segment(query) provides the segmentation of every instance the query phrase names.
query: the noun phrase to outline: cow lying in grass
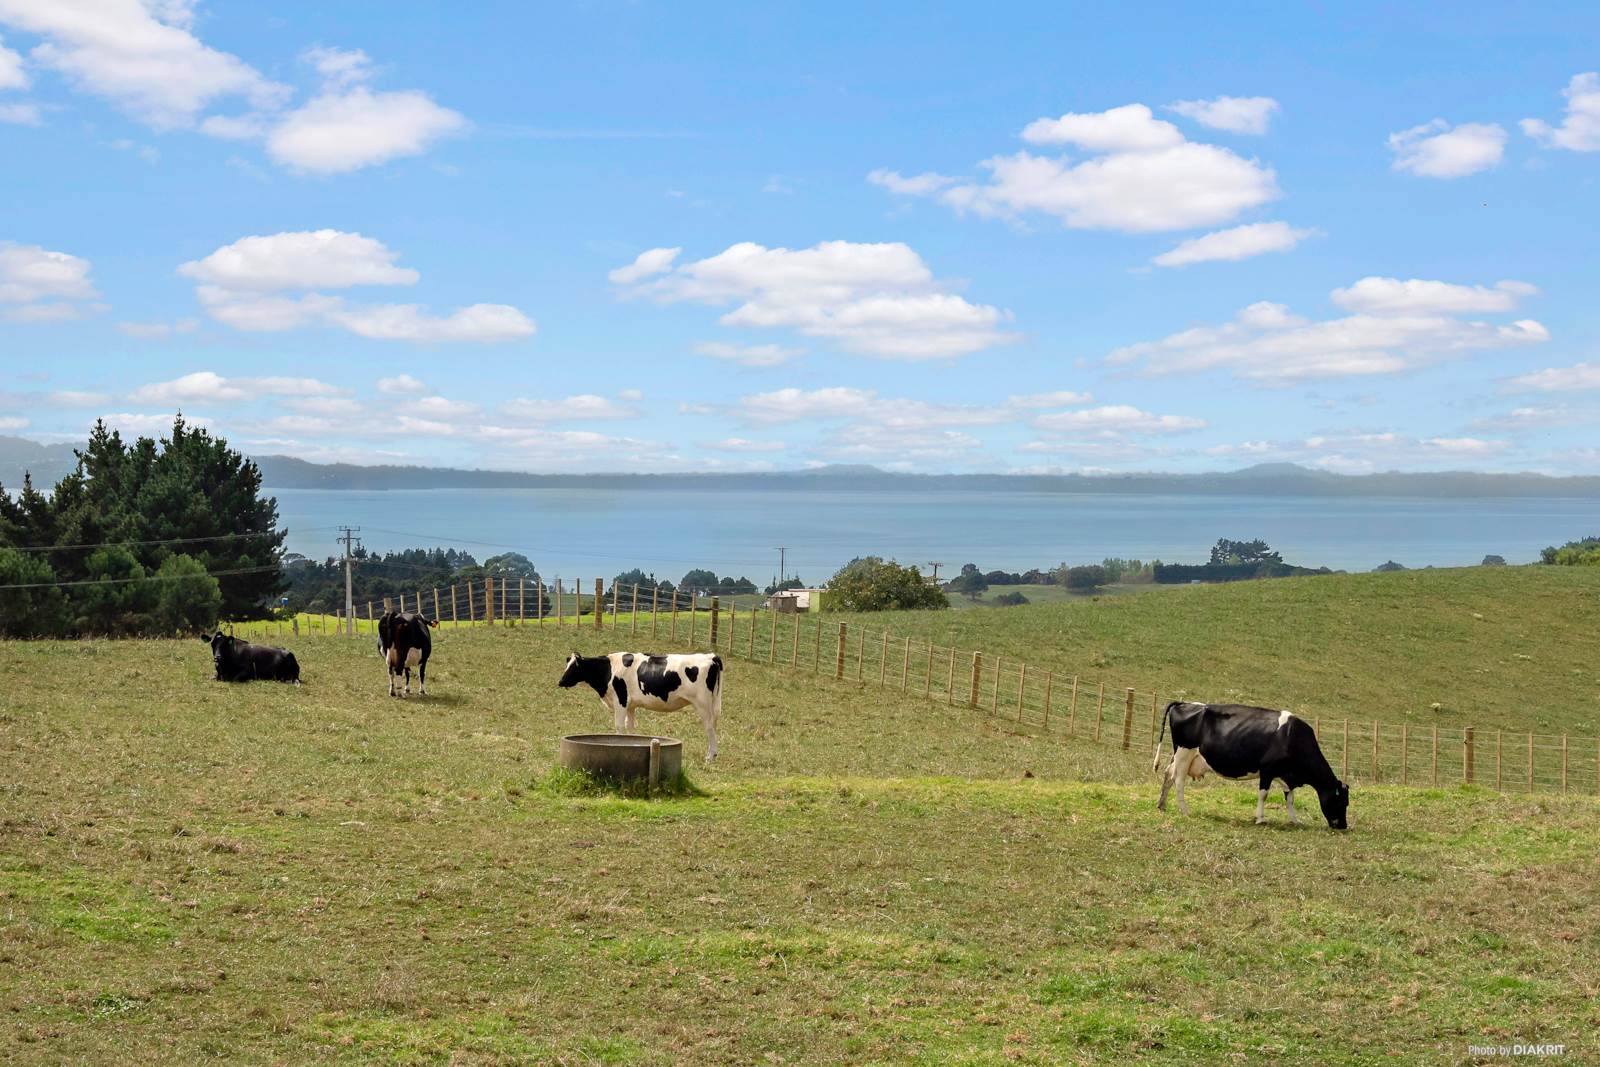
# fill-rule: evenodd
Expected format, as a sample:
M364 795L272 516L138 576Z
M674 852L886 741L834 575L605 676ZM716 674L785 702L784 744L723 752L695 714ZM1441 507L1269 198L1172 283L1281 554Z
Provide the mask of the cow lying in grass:
M217 681L240 682L255 680L271 680L300 685L300 669L293 653L281 648L252 644L218 631L209 637L202 637L211 647Z
M699 713L707 736L707 763L715 759L717 750L716 731L722 704L722 661L716 653L656 655L630 652L614 652L604 656L585 657L573 652L558 683L560 687L571 688L581 684L589 685L613 714L614 728L619 732L636 730L636 710L675 711L692 705Z
M1315 789L1328 824L1335 829L1347 829L1348 787L1337 778L1322 753L1310 724L1288 712L1233 704L1215 705L1175 701L1167 705L1157 743L1153 770L1160 769L1161 739L1170 723L1174 753L1163 776L1158 809L1165 810L1169 789L1175 785L1180 812L1190 814L1183 795L1186 781L1212 770L1223 777L1237 779L1259 774L1257 824L1265 823L1265 801L1273 780L1282 781L1290 822L1298 823L1293 804L1293 790L1305 784Z

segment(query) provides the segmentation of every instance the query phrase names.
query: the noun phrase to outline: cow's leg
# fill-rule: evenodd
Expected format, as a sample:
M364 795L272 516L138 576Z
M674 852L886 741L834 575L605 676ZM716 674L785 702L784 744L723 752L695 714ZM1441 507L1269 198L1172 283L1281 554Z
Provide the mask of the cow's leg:
M630 705L625 709L626 730L631 733L638 732L636 707Z
M1173 783L1173 772L1176 761L1176 752L1175 752L1162 772L1160 796L1158 802L1158 810L1165 811L1169 792Z
M425 672L426 674L426 658L420 661L418 670L419 682L419 694L426 697Z
M1293 802L1293 790L1286 785L1284 789L1284 793L1289 820L1291 824L1299 825L1299 821L1296 814Z
M1176 751L1170 771L1175 781L1177 803L1180 813L1186 816L1190 814L1185 797L1185 787L1190 765L1198 755L1198 749L1182 748Z
M395 673L391 664L386 664L386 671L388 683L388 694L392 697L396 697L395 677Z
M625 708L614 701L607 701L608 705L610 706L613 713L614 732L623 733L627 728L628 714Z
M409 698L411 681L411 668L408 661L404 669L404 695Z
M720 709L720 700L714 698L705 702L701 710L701 716L707 739L707 748L706 761L709 765L714 760L717 753L716 738L716 730L718 717Z
M1255 821L1257 825L1266 823L1265 810L1265 801L1270 789L1271 780L1270 776L1263 775L1260 780L1258 791L1258 804Z

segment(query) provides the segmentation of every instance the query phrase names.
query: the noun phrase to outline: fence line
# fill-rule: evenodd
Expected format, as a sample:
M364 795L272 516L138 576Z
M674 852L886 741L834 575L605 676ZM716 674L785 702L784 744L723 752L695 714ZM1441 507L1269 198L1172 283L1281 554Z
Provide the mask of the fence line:
M1108 744L1143 757L1160 734L1163 702L1156 692L961 649L813 615L747 608L747 622L732 602L725 610L719 598L651 588L647 604L635 585L626 597L614 582L608 595L601 578L585 593L583 580L557 578L528 591L526 579L493 579L357 603L350 628L341 612L235 625L246 635L288 636L302 632L326 634L374 634L378 615L392 607L414 611L430 605L442 629L484 626L584 626L638 634L641 616L648 614L652 640L665 629L670 638L770 666L785 666L848 682L894 690L927 702L963 707L982 721L1032 727L1044 734ZM1471 727L1414 727L1410 724L1316 717L1311 720L1329 762L1346 781L1436 787L1467 783L1502 792L1600 793L1600 738Z

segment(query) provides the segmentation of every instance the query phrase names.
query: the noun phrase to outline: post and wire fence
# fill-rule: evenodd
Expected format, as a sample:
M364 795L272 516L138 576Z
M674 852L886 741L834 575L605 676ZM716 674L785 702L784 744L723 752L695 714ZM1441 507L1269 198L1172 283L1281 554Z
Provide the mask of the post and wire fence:
M906 698L944 705L993 722L1118 748L1146 759L1160 737L1166 701L1157 692L1094 675L1052 669L983 651L946 646L886 629L871 630L854 621L832 621L825 613L787 612L681 591L580 579L544 582L505 576L417 590L356 604L351 620L339 612L233 624L241 636L373 634L379 617L389 610L421 612L445 629L490 626L583 627L725 654L842 683L898 691ZM1504 792L1600 793L1600 738L1540 732L1402 723L1302 714L1314 727L1322 750L1337 774L1347 782L1433 787L1467 784Z

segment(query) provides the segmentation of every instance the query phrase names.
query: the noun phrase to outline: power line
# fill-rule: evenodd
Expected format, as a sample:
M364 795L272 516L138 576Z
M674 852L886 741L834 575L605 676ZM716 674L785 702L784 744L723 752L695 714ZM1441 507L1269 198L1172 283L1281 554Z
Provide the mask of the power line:
M24 583L0 585L0 590L11 590L127 584L140 582L193 580L203 577L217 577L274 572L280 569L275 565L244 568L236 568L205 572L201 574L169 575L147 575L142 577L89 579L52 582Z
M224 534L199 537L159 539L136 541L87 543L39 546L2 545L0 547L22 552L52 552L60 550L181 544L268 537L274 534L257 532ZM336 527L314 527L310 528L297 528L296 532L308 532L332 529Z

